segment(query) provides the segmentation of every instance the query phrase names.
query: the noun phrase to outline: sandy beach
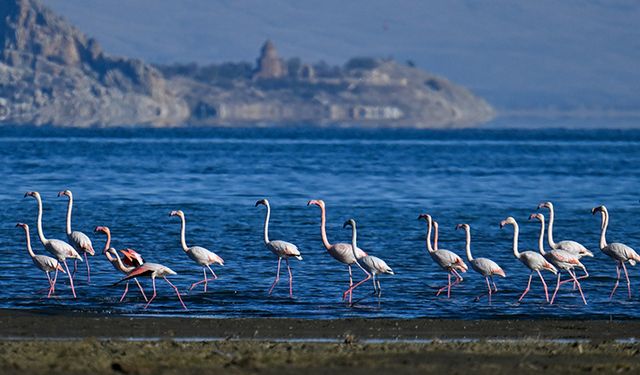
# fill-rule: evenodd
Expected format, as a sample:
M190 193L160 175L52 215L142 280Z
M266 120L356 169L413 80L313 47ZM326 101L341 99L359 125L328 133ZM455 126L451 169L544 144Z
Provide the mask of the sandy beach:
M546 370L567 373L600 372L640 372L640 321L573 320L491 320L479 321L419 319L409 320L369 319L317 320L289 319L214 319L155 317L130 317L83 314L47 314L3 309L0 313L0 364L5 374L43 373L64 374L84 373L107 374L119 373L136 374L179 373L186 374L222 370L226 373L294 373L302 370L315 374L345 371L360 373L400 371L404 373L419 373L434 371L490 373L515 371L530 373Z

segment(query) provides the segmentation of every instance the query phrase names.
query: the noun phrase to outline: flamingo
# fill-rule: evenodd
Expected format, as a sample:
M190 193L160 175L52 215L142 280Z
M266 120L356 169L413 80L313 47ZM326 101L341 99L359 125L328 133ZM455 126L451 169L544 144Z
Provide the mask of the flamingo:
M181 245L183 250L189 257L191 259L203 268L203 273L204 277L203 280L193 283L189 289L190 292L197 284L204 283L204 292L206 292L208 281L212 281L218 278L210 265L215 264L224 265L224 260L214 253L203 247L197 246L187 247L185 238L186 224L186 220L183 211L178 210L176 211L171 211L169 215L172 216L178 216L181 220ZM208 279L206 272L208 268L214 279Z
M535 218L539 220L541 224L540 233L538 243L540 253L544 258L555 266L559 271L557 274L557 281L555 290L549 304L553 304L557 293L561 284L565 282L573 280L576 284L585 305L587 304L586 300L583 294L580 283L572 270L576 267L581 267L588 278L588 273L585 266L580 261L578 256L564 250L552 250L548 252L545 252L544 247L544 233L545 219L543 214L538 213L536 214L531 214L529 218L530 220ZM569 272L571 279L560 282L562 270Z
M323 244L327 251L333 258L342 263L347 265L349 273L349 287L353 287L352 265L356 262L356 258L367 256L366 252L359 248L356 248L356 256L354 257L352 250L351 245L346 243L340 243L330 244L327 237L326 230L326 212L324 200L310 200L306 206L315 205L321 208L321 237ZM352 293L349 293L349 302L351 305L352 299Z
M456 230L461 228L465 230L466 238L466 255L473 269L484 277L488 288L488 296L489 304L491 304L491 298L493 293L497 292L497 287L493 278L494 274L502 277L506 277L505 273L499 265L493 261L487 258L473 258L470 245L471 241L470 228L469 224L457 224ZM494 290L492 290L489 280L490 278L493 285Z
M629 300L631 297L631 291L630 282L625 263L628 262L632 267L638 262L640 262L640 256L633 248L621 243L607 243L606 238L606 232L609 221L609 216L608 211L604 205L602 205L592 209L592 215L600 211L602 219L600 242L599 246L601 251L615 261L616 261L616 266L617 278L613 289L610 295L610 300L611 300L619 284L621 274L620 273L620 269L621 267L624 271L627 282Z
M45 273L47 277L49 284L49 288L47 298L50 298L51 294L55 291L55 284L57 280L58 271L65 273L57 259L44 255L36 255L33 251L31 245L29 229L29 225L22 223L17 223L16 227L21 227L25 230L26 238L26 244L27 250L35 266ZM55 271L55 274L53 280L51 279L50 272L52 272Z
M549 213L549 224L547 232L548 238L548 243L552 250L564 250L576 255L580 258L586 256L592 257L595 255L581 244L575 241L567 240L561 241L556 243L553 238L554 209L553 203L549 202L543 202L538 205L538 209L543 208L548 208L550 212Z
M167 276L172 275L176 275L176 272L165 266L160 264L147 262L134 269L123 278L114 284L115 285L128 280L140 277L150 277L152 280L153 290L153 294L144 307L145 310L156 297L156 284L155 282L157 277L162 277L174 290L184 310L188 310L183 301L179 292L178 288L167 279Z
M528 284L526 288L518 300L519 303L529 291L534 270L538 274L543 285L545 293L546 301L549 302L547 285L540 271L541 270L546 270L552 272L553 274L557 274L558 270L540 254L533 251L529 251L519 252L518 249L519 226L513 217L508 217L499 224L501 229L509 224L513 225L514 229L513 250L514 256L530 269L530 272Z
M48 239L44 236L42 228L42 215L43 213L41 197L39 193L30 191L30 192L25 193L25 197L30 196L36 198L38 205L37 230L39 238L46 250L57 258L59 262L63 262L65 266L66 272L69 278L70 284L74 298L76 298L76 295L72 276L69 270L66 260L68 258L82 260L82 259L76 250L70 245L62 240L52 239Z
M110 229L105 226L98 226L94 229L94 233L102 233L106 234L107 238L103 251L103 253L107 259L113 266L116 270L121 272L125 274L128 274L136 268L133 266L128 266L123 263L118 253L114 248L110 247L111 240L111 236ZM149 301L148 300L145 293L137 278L132 279L135 281L145 301ZM122 302L126 295L128 291L129 287L129 281L127 281L124 292L118 302ZM129 249L126 251L121 251L125 254L128 254ZM134 251L135 254L140 255Z
M356 264L365 272L366 278L352 286L343 294L343 299L345 299L347 294L352 293L352 290L356 288L363 283L372 278L374 288L374 292L379 298L381 295L381 291L380 280L375 278L377 275L386 274L394 275L393 270L389 267L385 261L377 257L368 255L361 257L357 257L355 249L357 249L357 234L356 223L354 219L348 219L343 225L343 229L350 225L352 229L352 237L351 246L352 254L356 260Z
M270 216L270 206L267 199L263 199L256 202L255 207L262 205L266 206L267 210L264 225L264 242L266 247L274 254L278 257L277 274L268 294L271 295L272 292L279 280L281 261L284 257L286 263L289 275L289 296L293 298L292 285L292 274L288 259L292 257L298 260L303 260L301 254L296 245L285 241L277 240L269 241L268 228Z
M95 252L93 248L92 243L88 236L79 231L72 231L71 226L71 221L73 202L73 193L69 190L65 190L58 193L58 197L62 196L66 196L69 198L68 203L66 219L66 233L68 242L79 254L83 253L87 269L87 283L90 284L90 266L87 254L94 256ZM74 262L74 269L73 274L74 276L77 269L77 259Z
M428 252L434 261L444 270L448 273L448 284L437 291L436 296L438 295L447 288L447 298L450 298L450 292L452 287L464 280L457 270L462 272L466 272L468 268L462 259L457 255L451 251L442 249L436 250L431 247L431 234L433 223L431 216L427 214L421 214L417 219L425 219L427 223L427 234L426 243ZM456 279L452 284L451 280L451 276L454 275Z

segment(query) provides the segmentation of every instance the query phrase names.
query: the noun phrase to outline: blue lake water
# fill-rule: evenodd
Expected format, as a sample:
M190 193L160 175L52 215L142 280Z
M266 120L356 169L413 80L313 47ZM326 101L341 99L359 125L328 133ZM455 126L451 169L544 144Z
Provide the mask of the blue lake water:
M305 318L394 317L498 318L503 317L578 317L583 318L640 317L640 279L637 268L629 267L634 298L626 299L626 285L622 283L612 303L607 300L615 277L615 264L597 248L601 218L590 215L590 208L606 203L611 215L608 239L640 248L640 188L640 130L462 130L458 131L271 129L76 130L23 128L0 128L0 250L0 308L221 317L301 317ZM539 224L526 220L541 201L552 200L556 207L555 240L572 239L587 245L597 256L584 260L592 276L582 283L589 305L583 306L579 294L564 284L556 304L547 305L538 279L521 304L516 301L528 281L528 270L514 258L511 250L512 228L499 229L499 222L511 214L521 223L521 249L535 249ZM75 196L73 227L90 235L98 254L91 258L92 285L86 285L83 265L77 277L78 300L73 300L64 278L60 277L55 298L45 299L46 277L32 265L25 248L23 230L14 227L19 220L30 224L35 253L45 253L35 234L36 201L22 196L29 190L41 191L44 204L44 230L47 237L63 239L67 199L55 197L58 191L71 188ZM461 286L453 289L451 301L434 293L447 279L425 251L426 224L416 218L427 211L441 224L441 246L463 255L465 234L453 229L458 222L471 224L473 255L492 258L504 268L508 278L496 280L500 290L489 307L485 299L474 303L474 297L484 291L484 279L470 269ZM123 285L111 286L120 277L100 253L105 238L91 233L97 224L111 227L114 248L134 247L149 261L165 264L179 273L171 278L183 293L189 312L183 312L171 289L159 280L158 297L147 311L134 289L122 304L118 303ZM397 275L382 278L383 295L379 301L373 296L370 282L355 291L356 304L350 308L340 298L348 283L347 268L329 256L320 242L320 208L305 206L309 199L325 199L328 212L328 235L331 242L350 242L350 231L341 227L346 219L355 218L359 228L359 246L388 262ZM275 274L277 260L261 243L265 207L254 208L256 200L267 197L272 204L271 238L293 242L300 248L305 260L292 262L295 299L288 298L287 278L283 276L272 297L266 294ZM167 214L179 208L187 215L187 244L205 246L225 259L225 267L215 267L219 280L209 284L210 292L186 290L203 272L182 252L179 243L180 220ZM547 284L554 285L554 276L546 273ZM142 282L150 293L150 279Z

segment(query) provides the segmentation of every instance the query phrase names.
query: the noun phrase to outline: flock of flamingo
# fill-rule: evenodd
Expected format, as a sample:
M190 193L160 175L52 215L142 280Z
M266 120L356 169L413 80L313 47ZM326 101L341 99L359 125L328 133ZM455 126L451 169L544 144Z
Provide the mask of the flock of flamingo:
M539 204L538 209L547 208L549 212L547 238L550 250L544 251L545 217L540 213L531 214L529 220L536 219L541 223L537 251L518 251L519 225L513 217L508 217L500 223L500 228L510 225L514 227L513 246L513 255L530 270L528 284L518 300L522 300L529 291L534 273L538 275L543 286L547 303L553 304L561 285L570 281L579 290L583 303L587 304L579 281L589 276L587 269L580 259L585 256L594 257L593 253L576 241L565 241L555 242L553 237L554 208L551 201ZM17 223L25 230L27 250L36 267L45 272L49 283L47 298L53 295L59 271L67 274L72 295L76 298L73 278L77 270L77 261L85 261L87 270L87 282L90 283L90 269L88 255L96 255L91 240L86 234L71 229L73 202L73 193L66 189L57 195L68 197L66 220L67 241L45 238L42 227L42 200L39 192L26 192L25 197L34 197L38 203L37 231L41 244L53 257L35 254L31 246L29 226L23 223ZM380 274L395 274L384 260L368 254L357 246L357 230L355 220L351 219L344 223L344 228L351 227L352 243L329 243L326 231L326 210L324 200L310 200L307 205L315 205L321 209L321 240L328 253L339 262L346 265L349 273L349 287L341 296L351 304L354 290L371 278L375 295L381 296ZM135 282L146 304L145 310L156 297L156 278L163 278L175 292L183 308L187 309L179 290L166 276L177 274L168 267L157 263L145 262L142 256L133 249L116 250L111 245L111 234L108 227L98 225L93 232L107 235L103 251L104 256L123 277L116 284L125 282L125 289L120 299L121 303L127 295L131 279ZM438 248L438 223L428 214L420 214L418 220L424 219L427 224L426 247L431 258L447 273L448 283L436 291L436 297L447 290L447 298L451 298L451 289L463 281L461 274L467 271L468 267L463 259L452 251ZM620 281L622 269L625 275L629 298L631 298L631 286L625 262L633 266L640 260L640 256L630 247L621 243L607 243L606 232L609 221L609 215L605 205L592 208L592 214L601 213L600 250L616 263L617 279L608 299L612 299ZM186 246L186 220L183 211L171 211L169 215L179 217L181 221L180 241L182 249L189 258L202 268L203 278L190 286L189 291L201 283L206 293L208 282L218 279L211 265L224 265L224 260L213 252L199 246ZM267 199L256 201L256 207L262 205L266 207L264 226L264 245L278 258L276 276L268 292L270 296L280 278L281 260L285 260L289 278L289 295L293 297L293 277L288 258L303 259L296 245L282 240L269 240L270 205ZM471 251L471 230L469 224L458 224L455 229L464 229L466 236L466 257L474 270L486 279L487 292L477 297L476 301L486 295L490 304L494 293L498 290L493 276L506 277L505 272L497 263L487 258L473 258ZM556 275L556 286L551 299L542 271L548 271ZM153 290L152 296L148 298L138 278L151 278ZM355 264L366 276L354 284L352 268ZM68 267L67 258L75 260L73 273ZM561 272L568 274L568 278L562 281ZM577 276L577 269L582 270L583 275Z

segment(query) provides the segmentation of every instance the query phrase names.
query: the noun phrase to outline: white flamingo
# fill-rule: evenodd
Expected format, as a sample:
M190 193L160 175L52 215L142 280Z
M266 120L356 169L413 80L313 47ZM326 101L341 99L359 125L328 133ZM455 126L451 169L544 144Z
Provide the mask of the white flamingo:
M433 223L431 216L427 214L421 214L417 219L425 219L427 223L427 233L426 244L428 252L432 258L441 268L447 272L448 276L448 284L439 289L436 294L436 297L446 289L447 289L447 298L450 298L450 292L452 287L460 283L463 279L458 270L462 272L467 272L468 267L460 257L451 251L442 249L436 250L431 246L431 235ZM456 279L452 284L451 280L451 276L454 275Z
M466 252L467 258L473 269L484 277L488 288L488 295L489 305L491 302L492 294L498 291L497 287L493 278L494 274L502 277L506 277L505 273L499 265L490 259L486 258L474 258L471 253L471 241L470 228L469 224L457 224L456 230L461 228L465 230L466 238ZM494 289L492 290L489 280L490 278Z
M132 271L122 279L114 284L115 285L119 283L140 277L150 277L152 281L153 293L144 308L145 310L156 297L156 283L155 285L156 278L161 277L168 283L175 292L184 310L188 310L183 301L179 292L178 288L167 279L167 276L172 275L176 275L176 272L167 267L160 264L146 262Z
M116 270L126 275L133 271L136 267L124 264L118 253L114 248L110 246L111 240L111 234L109 228L105 226L99 226L94 229L94 233L104 233L107 237L103 251L103 253L107 259L113 266ZM143 289L137 278L133 278L138 287L145 301L148 301ZM129 286L129 280L127 280L124 291L119 301L122 302L128 292ZM126 255L129 250L122 252Z
M224 265L224 260L214 253L203 247L197 246L187 247L185 236L186 228L186 220L183 211L178 210L176 211L171 211L169 215L172 216L178 216L181 220L181 246L184 251L192 260L203 268L203 273L204 277L203 280L193 283L189 289L190 292L197 284L204 283L204 292L206 292L208 281L212 281L218 278L210 265L215 264ZM207 268L211 273L214 279L208 279L206 272Z
M90 284L90 266L87 254L94 256L95 252L93 248L92 243L89 237L80 231L72 231L71 219L73 204L73 193L69 190L65 190L58 193L58 197L63 196L68 196L68 203L66 219L66 232L68 243L73 246L78 253L84 255L84 257L87 269L87 283ZM73 274L75 275L77 268L77 259L74 263L74 269Z
M589 276L586 268L580 261L578 256L564 250L552 250L547 253L544 249L544 233L545 219L543 214L538 213L536 214L531 214L529 219L537 219L540 221L541 225L540 233L538 241L539 251L542 256L556 267L559 271L557 274L557 281L555 290L549 304L553 304L556 296L559 289L560 285L568 281L572 281L576 284L585 305L587 304L586 300L582 291L580 283L573 270L576 266L582 268L585 274L585 278ZM562 282L561 281L561 273L564 269L569 274L571 278Z
M69 270L66 260L68 258L82 260L82 259L76 250L70 245L62 240L52 239L48 239L44 236L42 228L42 214L43 216L42 201L39 192L25 192L25 197L30 196L36 198L38 205L37 230L39 238L46 250L57 258L59 262L63 262L65 266L66 272L69 278L70 284L74 298L76 298L76 295L72 276Z
M553 232L554 216L555 216L553 203L549 202L543 202L538 205L538 209L543 208L549 208L549 224L547 232L549 246L554 250L564 250L576 255L580 258L586 256L592 257L595 255L581 244L575 241L567 240L561 241L556 243L553 238Z
M509 224L513 225L514 229L513 250L514 256L531 270L527 286L526 288L518 300L520 302L529 291L534 270L538 274L543 285L545 293L546 301L549 302L549 299L547 285L540 271L545 270L552 272L553 274L557 274L557 269L540 254L533 251L529 251L519 252L518 249L519 226L513 217L508 217L499 224L501 229Z
M621 277L620 268L624 270L628 288L628 295L631 299L631 290L629 276L625 264L627 261L631 266L635 266L637 262L640 262L640 256L633 248L621 243L607 243L606 238L606 232L609 221L609 216L608 211L604 205L602 205L592 209L592 215L599 211L602 217L600 243L599 246L601 251L615 261L616 261L616 266L617 278L613 289L610 295L610 300L611 300L619 284L620 278Z
M361 257L357 257L354 249L357 249L357 234L356 223L354 219L349 219L344 223L343 228L351 225L352 231L352 240L351 244L352 254L356 259L356 264L365 272L366 278L352 286L343 294L343 298L354 289L371 278L373 279L374 292L379 298L381 295L381 289L379 277L376 278L377 275L386 274L394 275L393 270L389 267L385 261L377 257L368 255Z
M50 298L51 294L55 291L55 284L57 280L58 271L66 272L62 268L57 260L51 257L44 255L36 255L33 251L31 245L29 229L29 225L22 223L18 223L15 227L21 227L25 230L26 238L26 244L27 250L35 266L46 274L49 284L49 288L47 298ZM51 279L50 272L52 272L55 271L54 279Z
M333 258L342 263L347 265L349 273L349 288L353 286L352 266L356 261L356 257L360 258L368 255L366 252L359 248L356 248L356 256L354 257L351 246L351 244L343 243L337 243L333 244L329 243L326 232L326 212L324 200L310 200L306 206L315 205L321 208L321 236L322 242L327 251ZM349 303L352 303L352 293L349 293Z
M303 260L301 254L296 245L282 240L269 240L268 229L270 217L270 206L267 199L263 199L256 202L255 206L263 205L266 206L267 210L264 223L264 242L266 247L274 254L278 257L277 273L274 281L269 291L270 296L279 279L281 261L284 257L287 266L289 277L289 296L293 298L292 285L293 280L288 258L294 258L298 260Z

